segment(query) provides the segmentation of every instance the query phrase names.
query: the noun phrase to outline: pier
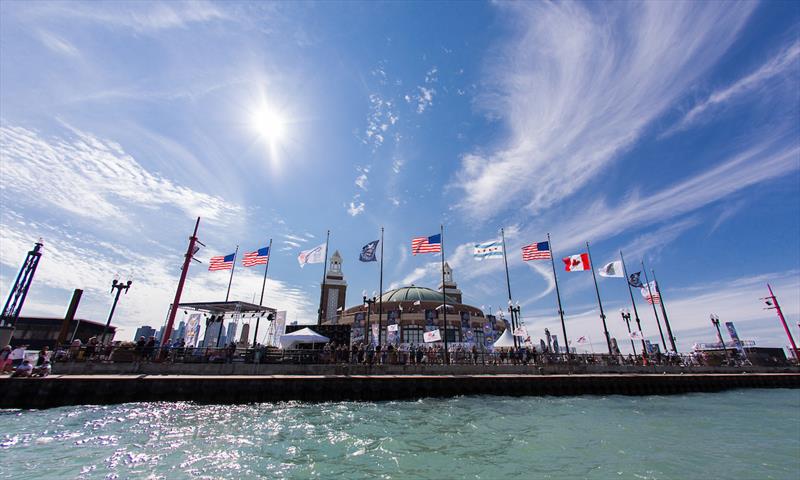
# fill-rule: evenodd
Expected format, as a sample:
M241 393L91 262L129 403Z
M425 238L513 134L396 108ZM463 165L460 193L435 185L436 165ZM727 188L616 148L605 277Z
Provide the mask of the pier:
M555 395L666 395L693 392L712 392L741 388L800 388L800 372L793 370L776 373L693 373L561 373L549 374L543 370L536 373L496 373L470 374L457 372L433 374L348 374L194 375L133 375L127 374L58 375L42 378L5 378L0 381L4 395L0 397L0 408L49 408L69 405L167 401L188 401L225 404L296 400L307 401L373 401L468 395Z

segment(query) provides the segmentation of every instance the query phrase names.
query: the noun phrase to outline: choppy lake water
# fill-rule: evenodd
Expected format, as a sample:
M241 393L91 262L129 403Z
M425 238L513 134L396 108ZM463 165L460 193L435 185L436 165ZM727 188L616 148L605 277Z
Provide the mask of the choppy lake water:
M0 411L2 426L0 449L0 477L22 479L231 478L271 478L526 479L531 478L656 479L800 479L800 390L738 390L724 393L637 397L495 397L485 396L389 402L282 403L226 406L185 403L143 403L108 406L80 406L38 411Z

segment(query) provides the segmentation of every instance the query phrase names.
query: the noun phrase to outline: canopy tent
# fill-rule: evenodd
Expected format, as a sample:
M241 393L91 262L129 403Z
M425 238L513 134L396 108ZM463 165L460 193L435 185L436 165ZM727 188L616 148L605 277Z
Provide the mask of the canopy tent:
M319 343L326 343L330 341L329 338L319 334L309 328L303 328L303 329L287 334L282 335L280 339L280 347L286 349L298 344Z
M510 332L507 328L497 341L493 345L494 348L507 348L514 347L514 339Z

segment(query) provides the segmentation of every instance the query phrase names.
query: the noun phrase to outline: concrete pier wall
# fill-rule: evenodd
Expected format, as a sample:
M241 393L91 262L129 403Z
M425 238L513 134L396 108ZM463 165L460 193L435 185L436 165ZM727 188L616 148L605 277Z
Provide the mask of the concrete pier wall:
M71 405L159 401L190 401L225 404L289 400L324 401L349 400L384 400L465 395L626 395L675 394L691 392L711 392L737 388L800 388L800 373L785 373L692 374L616 374L536 375L514 374L472 375L268 375L250 376L232 375L218 376L156 375L70 375L41 378L5 378L0 381L4 394L0 397L0 408L44 408Z

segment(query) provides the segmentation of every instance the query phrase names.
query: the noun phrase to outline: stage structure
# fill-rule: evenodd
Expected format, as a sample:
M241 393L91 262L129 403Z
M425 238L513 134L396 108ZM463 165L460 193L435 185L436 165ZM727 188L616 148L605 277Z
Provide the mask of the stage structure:
M31 251L28 252L26 259L21 268L12 287L11 291L0 316L0 347L8 345L26 298L29 289L42 254L41 250L43 246L43 242L41 237L36 243Z
M276 308L261 306L252 303L240 301L219 301L215 302L200 302L182 303L178 305L178 310L183 310L186 314L190 311L203 314L206 321L206 332L203 334L207 337L208 332L216 323L220 324L214 339L207 338L207 340L213 340L213 344L204 343L204 347L217 347L222 335L224 321L227 316L231 321L238 325L239 321L249 322L251 320L259 320L266 319L271 315L276 314ZM247 348L250 344L248 339L243 346ZM254 343L258 340L254 339Z

